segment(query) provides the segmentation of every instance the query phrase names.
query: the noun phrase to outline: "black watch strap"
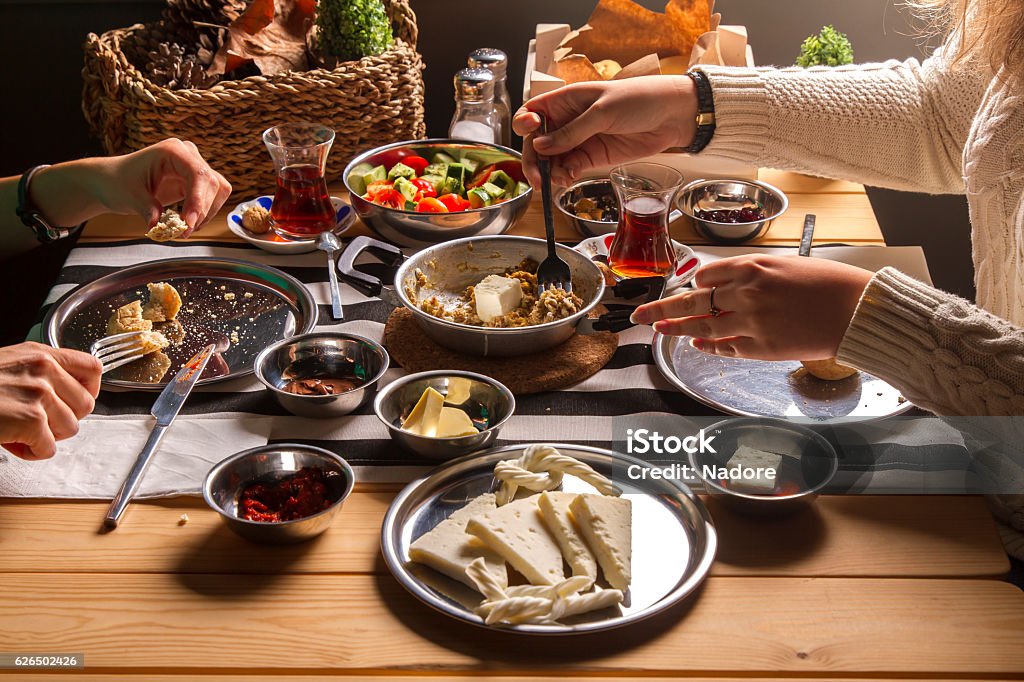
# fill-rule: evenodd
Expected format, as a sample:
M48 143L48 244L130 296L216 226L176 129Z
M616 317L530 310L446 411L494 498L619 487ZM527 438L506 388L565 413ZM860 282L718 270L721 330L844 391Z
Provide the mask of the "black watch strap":
M698 108L696 120L697 125L693 141L685 150L689 153L697 153L701 151L710 143L716 127L714 101L710 82L706 74L699 70L695 69L686 73L695 83Z
M38 210L32 205L29 196L29 190L32 179L37 172L49 167L48 165L40 165L31 168L22 175L18 185L16 212L23 224L31 229L39 242L46 244L68 237L74 230L67 228L57 228L49 225Z

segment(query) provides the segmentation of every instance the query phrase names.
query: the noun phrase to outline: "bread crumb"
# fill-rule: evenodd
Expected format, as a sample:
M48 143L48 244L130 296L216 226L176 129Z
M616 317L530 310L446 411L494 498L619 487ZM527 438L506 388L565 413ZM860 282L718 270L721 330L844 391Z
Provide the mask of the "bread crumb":
M235 300L236 296L235 293L229 292L228 292L223 295L224 300L227 301L231 301Z
M189 521L189 517L186 513L182 513L178 520L178 525L181 526L186 525Z

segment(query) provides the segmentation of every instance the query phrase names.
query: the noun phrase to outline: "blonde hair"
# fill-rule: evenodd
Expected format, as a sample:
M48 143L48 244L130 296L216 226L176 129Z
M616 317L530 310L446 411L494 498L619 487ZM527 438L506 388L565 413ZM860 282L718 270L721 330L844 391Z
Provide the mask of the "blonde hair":
M1005 67L1007 75L1022 76L1024 68L1024 0L906 0L907 4L916 11L928 24L930 32L946 35L957 50L955 57L956 61L961 61L969 57L977 57L995 72Z

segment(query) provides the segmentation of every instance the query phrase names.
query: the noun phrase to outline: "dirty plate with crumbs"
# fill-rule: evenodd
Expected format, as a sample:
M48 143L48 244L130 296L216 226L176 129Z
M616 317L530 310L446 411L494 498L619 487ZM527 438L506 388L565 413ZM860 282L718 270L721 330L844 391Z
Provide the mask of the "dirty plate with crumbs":
M212 342L217 348L199 383L205 384L251 374L255 357L264 348L273 342L312 330L317 321L317 308L311 294L301 282L277 269L241 260L209 258L183 258L149 262L116 271L72 290L53 306L43 324L45 340L50 345L87 351L92 343L105 335L106 322L115 309L133 300L146 300L148 282L169 282L182 297L182 306L175 320L181 324L181 332L168 337L173 343L163 351L172 363L165 371L146 374L130 363L103 376L103 386L139 389L160 389L199 349Z

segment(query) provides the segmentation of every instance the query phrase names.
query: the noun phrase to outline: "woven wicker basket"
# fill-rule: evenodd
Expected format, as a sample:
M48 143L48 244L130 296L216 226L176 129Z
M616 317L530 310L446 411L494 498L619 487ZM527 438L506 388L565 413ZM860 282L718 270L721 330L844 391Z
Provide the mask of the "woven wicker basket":
M232 182L235 198L273 189L275 183L272 162L261 140L261 132L272 125L305 119L327 125L337 132L328 165L328 179L338 178L348 161L359 152L391 142L422 138L425 134L423 99L422 60L416 49L417 29L415 16L407 0L384 0L395 31L394 47L378 56L340 64L337 68L284 73L268 77L256 76L234 81L223 81L205 90L171 90L151 82L140 69L156 46L175 37L164 24L137 25L89 36L85 45L83 112L94 134L100 138L108 154L124 154L172 136L193 141L209 163Z

